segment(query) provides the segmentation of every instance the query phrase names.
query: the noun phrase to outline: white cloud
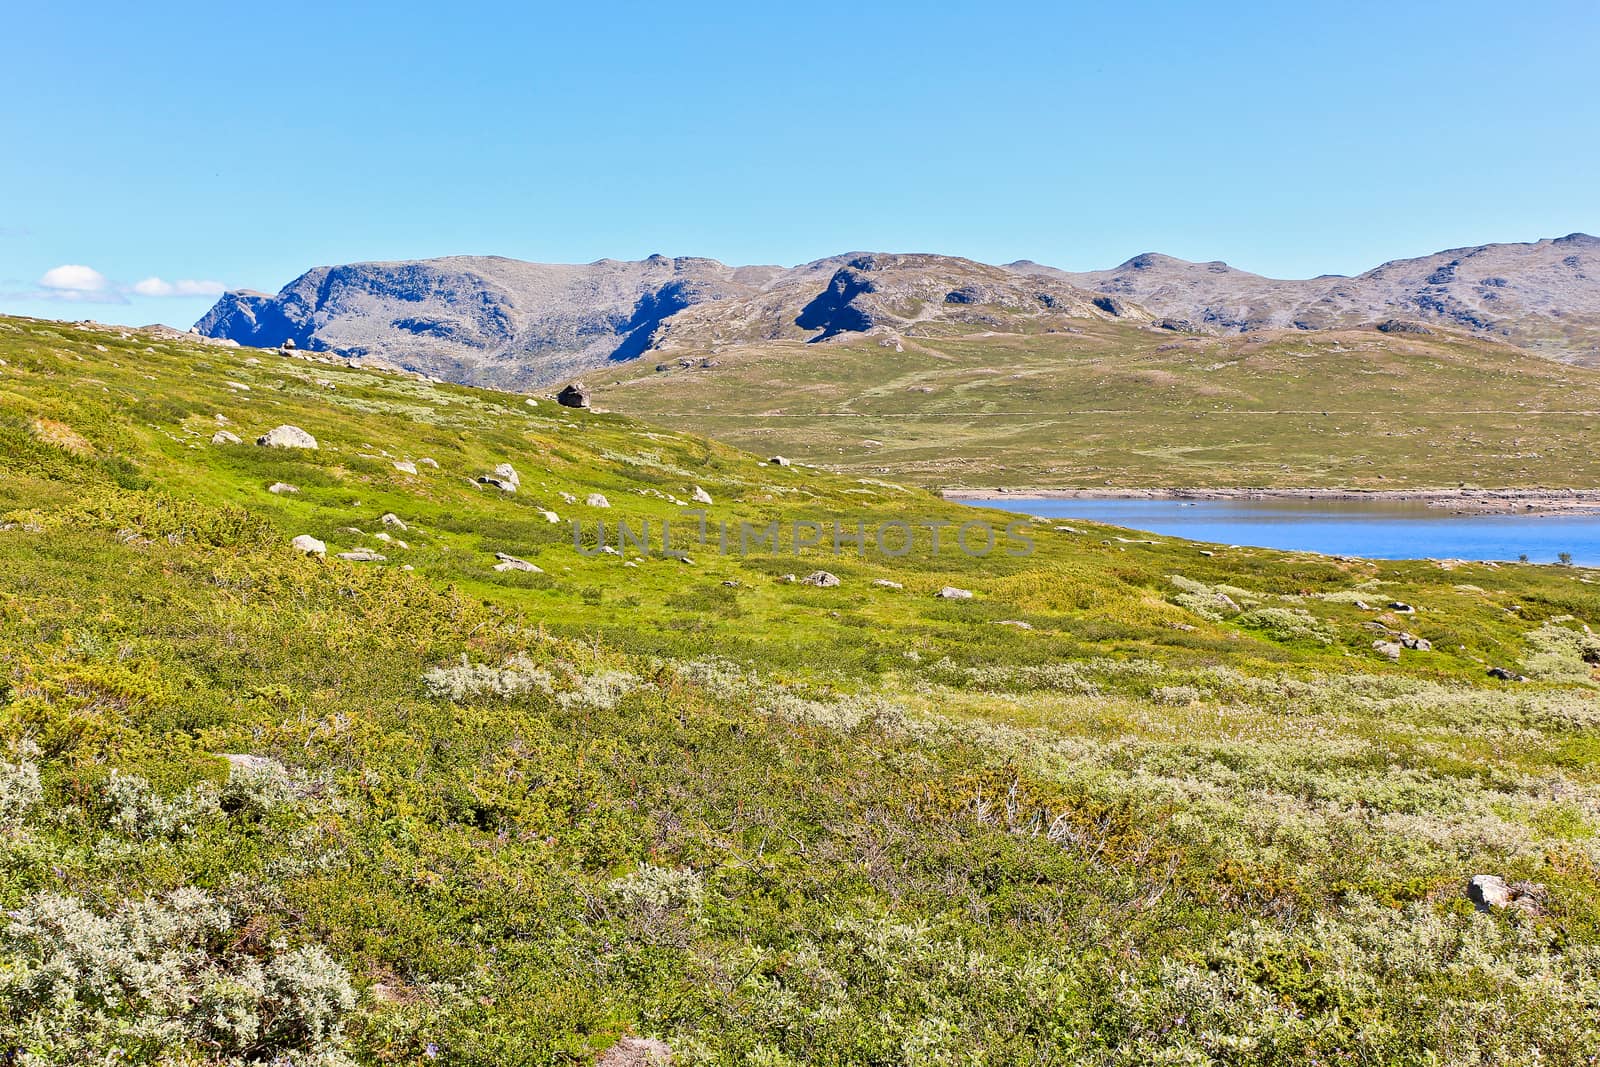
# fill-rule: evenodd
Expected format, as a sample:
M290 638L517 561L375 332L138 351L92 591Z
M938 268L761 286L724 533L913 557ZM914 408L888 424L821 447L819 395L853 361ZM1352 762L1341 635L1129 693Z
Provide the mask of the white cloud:
M95 269L83 265L69 264L55 267L45 272L37 282L42 288L64 294L83 294L98 293L108 288L108 280Z
M132 285L132 291L140 296L153 297L219 297L225 290L225 286L219 282L207 280L179 279L171 283L153 275Z

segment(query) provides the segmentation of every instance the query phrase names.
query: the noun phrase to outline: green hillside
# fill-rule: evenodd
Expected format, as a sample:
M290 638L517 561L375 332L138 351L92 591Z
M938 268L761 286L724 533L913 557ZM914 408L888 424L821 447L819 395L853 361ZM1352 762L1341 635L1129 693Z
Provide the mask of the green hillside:
M0 908L0 1047L14 1064L523 1064L626 1063L619 1041L664 1040L678 1064L1577 1063L1600 1057L1600 640L1600 576L1579 568L1362 561L1177 542L1084 523L1062 527L954 506L891 475L789 465L629 418L282 355L0 317ZM674 523L676 550L598 552L597 525ZM1543 373L1539 407L1591 388L1576 370L1504 356L1507 383ZM890 435L888 417L871 424L909 480L943 481L931 444ZM1576 415L1529 469L1588 471ZM867 531L868 547L790 549L797 524ZM1499 875L1515 900L1474 909L1467 881ZM778 542L723 554L717 531L743 525ZM963 555L955 532L992 520L995 550ZM313 435L315 451L252 443L284 424ZM1098 373L1114 384L1133 372L1108 353ZM810 347L794 360L840 360L850 349ZM1009 403L1022 386L961 386ZM514 493L478 480L512 465ZM325 557L290 547L303 534L326 543ZM909 394L878 393L886 416Z
M828 342L753 342L668 354L587 376L597 405L703 433L758 452L780 452L855 474L891 471L904 480L929 486L1090 487L1313 487L1384 489L1457 487L1594 487L1600 484L1600 446L1593 429L1600 406L1600 370L1563 365L1521 350L1452 333L1386 334L1373 329L1198 336L1085 320L1077 332L938 334Z

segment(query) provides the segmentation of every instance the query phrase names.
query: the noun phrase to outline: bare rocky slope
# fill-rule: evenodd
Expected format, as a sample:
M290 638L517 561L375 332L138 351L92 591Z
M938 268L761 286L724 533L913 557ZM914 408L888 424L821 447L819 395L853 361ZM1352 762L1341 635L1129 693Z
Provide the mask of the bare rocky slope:
M1451 249L1424 257L1391 261L1355 277L1329 275L1307 280L1270 279L1218 262L1196 263L1154 253L1139 255L1111 270L1072 273L1028 262L1012 263L1009 268L1031 276L1052 278L1137 302L1174 324L1198 330L1245 331L1267 328L1325 329L1352 326L1393 318L1463 328L1559 358L1588 363L1600 362L1600 238L1578 233L1561 238Z
M1356 277L1327 276L1306 280L1273 280L1216 262L1196 264L1151 252L1108 271L1072 273L1026 261L996 266L944 255L849 253L794 267L729 266L708 258L652 256L642 261L603 260L583 265L536 264L496 257L461 257L314 268L274 295L245 291L227 293L195 327L203 335L267 348L292 341L300 348L376 358L452 381L527 389L654 352L763 340L827 341L845 335L969 332L1032 333L1071 331L1073 319L1117 319L1191 332L1337 328L1395 319L1395 328L1416 329L1430 323L1474 331L1573 362L1600 362L1600 239L1581 234L1524 244L1490 244L1385 264Z

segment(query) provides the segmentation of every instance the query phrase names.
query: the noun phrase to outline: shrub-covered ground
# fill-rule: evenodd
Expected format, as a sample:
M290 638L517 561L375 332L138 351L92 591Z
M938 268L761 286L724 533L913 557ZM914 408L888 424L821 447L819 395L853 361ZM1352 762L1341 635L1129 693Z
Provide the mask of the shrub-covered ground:
M0 1048L16 1064L556 1064L588 1062L628 1034L662 1037L686 1064L1580 1063L1600 1058L1600 724L1597 578L1584 569L1361 561L1145 539L1105 527L1032 525L1032 555L934 553L927 530L909 555L804 552L582 553L571 542L576 519L592 552L597 520L685 518L698 486L710 521L963 521L979 514L891 484L787 466L613 416L282 356L0 318L0 908ZM1502 876L1519 899L1479 912L1466 894L1473 874ZM254 437L284 423L314 434L316 452L256 447ZM475 481L504 462L521 477L514 494ZM783 580L822 568L841 578L832 589ZM326 541L326 559L290 549L300 533ZM494 571L499 551L541 568Z

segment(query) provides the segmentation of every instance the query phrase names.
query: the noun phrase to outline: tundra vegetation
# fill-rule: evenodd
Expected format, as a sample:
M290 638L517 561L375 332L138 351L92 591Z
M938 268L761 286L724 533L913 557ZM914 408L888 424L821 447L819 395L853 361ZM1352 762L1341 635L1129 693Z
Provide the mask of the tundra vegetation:
M623 417L286 356L22 319L0 319L0 1023L0 1047L12 1064L565 1064L590 1061L628 1035L664 1039L684 1064L1401 1064L1578 1063L1600 1057L1600 689L1600 585L1586 568L1355 560L1127 537L1109 527L1036 525L1032 556L863 555L580 554L566 522L673 517L699 485L716 520L941 521L973 515L916 489L782 464ZM310 432L316 451L250 444L282 424ZM1495 902L1474 903L1467 882L1482 873L1504 880ZM825 568L837 586L784 580Z
M1200 335L1083 318L1067 330L981 322L1001 311L972 306L973 322L919 322L914 335L848 335L823 343L754 340L691 346L672 362L636 361L588 378L598 405L765 453L776 452L845 472L935 487L1306 487L1381 490L1481 487L1591 488L1600 485L1600 450L1593 427L1600 408L1600 369L1563 364L1517 348L1444 328L1425 335L1385 333L1371 328Z

